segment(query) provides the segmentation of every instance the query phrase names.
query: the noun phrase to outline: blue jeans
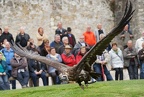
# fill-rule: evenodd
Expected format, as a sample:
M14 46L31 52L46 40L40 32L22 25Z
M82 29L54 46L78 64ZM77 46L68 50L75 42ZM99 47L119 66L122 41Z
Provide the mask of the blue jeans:
M138 66L137 68L136 64L132 64L134 65L130 64L128 68L128 71L130 79L138 79Z
M144 79L144 62L143 62L140 67L140 79Z
M113 79L110 73L105 65L103 65L104 73L107 79L107 81L109 81L113 80ZM102 73L102 71L101 64L97 63L95 63L93 67L95 72L98 73ZM100 77L97 77L99 78L95 80L99 81L103 81L104 80L101 75Z
M27 86L29 79L29 72L27 71L23 72L21 72L17 74L17 79L21 85L22 86L26 85Z
M10 89L10 85L9 84L7 75L1 75L0 78L0 90L9 90Z
M34 74L36 73L30 73L30 77L32 78L33 83L36 88L37 85L37 81L39 78L40 76L42 78L43 84L44 86L48 85L47 78L45 72L43 72L39 75Z

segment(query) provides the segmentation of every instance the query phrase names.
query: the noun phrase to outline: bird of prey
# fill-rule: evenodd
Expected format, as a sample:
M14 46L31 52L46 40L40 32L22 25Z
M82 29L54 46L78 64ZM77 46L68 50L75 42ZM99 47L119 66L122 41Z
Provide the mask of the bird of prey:
M34 53L30 52L24 48L18 46L14 43L11 44L11 48L18 54L23 57L25 57L29 59L33 59L44 63L47 65L51 66L55 68L60 72L59 76L61 80L66 80L64 79L71 81L75 81L79 84L82 89L84 88L84 85L81 84L82 81L84 81L86 85L91 78L91 77L96 78L100 75L99 74L95 72L91 69L91 65L95 62L96 58L96 55L101 55L102 53L106 48L113 38L123 31L123 29L128 22L132 19L134 11L132 4L133 3L129 0L127 0L126 6L124 14L122 18L118 24L118 25L113 28L106 36L95 45L84 55L82 59L76 66L72 67L70 67L64 64L53 61L45 57L38 55Z

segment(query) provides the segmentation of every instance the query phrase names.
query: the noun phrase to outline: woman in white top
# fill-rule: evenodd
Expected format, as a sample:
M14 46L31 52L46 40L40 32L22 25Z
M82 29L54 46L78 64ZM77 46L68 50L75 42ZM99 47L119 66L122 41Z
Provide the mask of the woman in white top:
M117 47L117 43L113 43L112 45L112 49L109 51L111 64L113 69L115 70L115 80L119 80L117 79L122 80L123 80L123 69L124 63L122 51L121 52L120 48Z

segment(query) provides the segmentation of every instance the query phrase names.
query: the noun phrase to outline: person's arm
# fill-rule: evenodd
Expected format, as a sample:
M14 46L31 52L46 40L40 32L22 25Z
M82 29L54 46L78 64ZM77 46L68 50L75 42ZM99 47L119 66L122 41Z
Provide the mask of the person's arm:
M96 59L95 63L100 63L100 65L102 61L99 59L97 55L96 54L97 59Z
M139 58L140 60L144 60L144 57L143 50L140 50L138 53Z
M98 28L97 30L96 28L95 33L96 40L98 43L99 39Z
M111 67L112 68L113 68L112 59L112 55L110 50L109 53L110 61L109 59Z
M27 61L25 57L23 57L22 60L20 60L21 65L17 68L19 69L22 69L28 66L28 65Z
M54 47L55 46L55 42L54 41L50 43L50 47Z
M18 44L20 42L19 37L21 36L17 35L16 38L15 43Z
M133 56L137 56L136 49L133 49L133 52L130 54Z
M76 43L76 41L75 36L72 34L74 41L73 40L74 43L74 47Z
M62 59L59 53L57 56L58 62L62 62Z
M33 63L33 60L32 59L28 59L27 63L28 61L28 67L30 72L35 73L35 70L33 66L32 67Z
M11 39L10 43L15 41L14 40L12 33L11 35Z
M18 61L15 61L14 57L10 62L12 67L15 68L17 68L22 64L17 62Z
M110 56L108 52L106 50L104 53L104 59L105 57L104 64L105 64L109 63L110 59Z
M38 33L36 36L38 41L42 41L43 40L43 36L42 38Z
M125 59L129 59L132 58L131 53L127 54L129 53L127 53L128 51L127 47L126 49L124 49L123 55Z
M97 40L93 32L93 40L96 45L97 41Z

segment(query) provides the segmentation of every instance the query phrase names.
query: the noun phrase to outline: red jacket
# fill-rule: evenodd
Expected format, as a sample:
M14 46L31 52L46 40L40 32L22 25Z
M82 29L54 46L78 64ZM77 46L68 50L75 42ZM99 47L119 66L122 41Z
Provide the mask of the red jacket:
M81 60L84 55L82 55L79 51L78 54L76 56L76 64L78 64Z
M73 66L77 63L76 62L75 58L73 54L67 55L64 53L61 54L61 56L64 64L65 63L67 65L72 67Z
M85 41L88 45L92 46L96 44L96 38L93 32L86 32L82 35L84 35Z

